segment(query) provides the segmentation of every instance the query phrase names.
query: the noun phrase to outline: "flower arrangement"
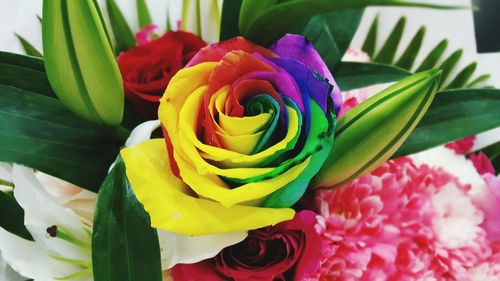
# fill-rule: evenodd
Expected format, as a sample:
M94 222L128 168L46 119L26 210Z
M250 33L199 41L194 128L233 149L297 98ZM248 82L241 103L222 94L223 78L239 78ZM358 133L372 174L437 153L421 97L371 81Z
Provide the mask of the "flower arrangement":
M94 280L98 281L227 280L498 280L500 276L500 179L497 175L498 143L479 151L473 151L477 134L500 126L500 90L478 87L484 76L471 81L471 68L467 68L445 85L450 72L450 58L436 68L443 44L415 71L413 67L423 32L418 33L402 57L394 63L396 48L375 51L375 22L362 50L347 50L367 5L389 5L442 9L467 8L402 0L350 1L183 1L183 16L177 27L161 31L152 21L145 0L136 0L140 26L135 35L114 0L106 0L109 29L97 1L44 0L42 20L43 54L19 36L29 56L0 52L0 205L0 280ZM365 87L386 83L393 83L376 94ZM352 55L357 62L345 60Z

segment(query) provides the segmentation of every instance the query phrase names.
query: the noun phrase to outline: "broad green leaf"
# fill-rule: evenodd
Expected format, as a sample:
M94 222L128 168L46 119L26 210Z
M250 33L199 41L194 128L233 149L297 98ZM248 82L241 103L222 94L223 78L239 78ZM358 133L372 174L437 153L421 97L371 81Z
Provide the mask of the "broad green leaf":
M136 0L137 16L138 16L139 26L141 28L143 28L153 22L151 16L149 9L145 0Z
M95 281L137 281L141 280L154 281L162 281L160 250L156 229L151 228L149 216L137 200L126 177L124 164L119 158L117 163L105 180L99 192L94 220L92 243L93 271Z
M490 160L497 174L500 173L500 141L496 143L482 149L481 152L483 152Z
M78 117L65 108L57 99L4 85L0 85L0 161L25 165L70 182L95 192L104 178L109 167L118 153L119 146L124 142L113 136L109 129L103 128Z
M471 82L468 84L467 84L465 88L473 88L485 82L491 78L491 75L489 74L484 74L486 75L482 75L475 79Z
M446 88L449 89L455 89L464 87L468 82L473 75L477 67L477 63L475 62L474 62L465 67Z
M19 205L14 198L0 191L0 214L1 212L0 221L0 226L9 232L27 240L33 240L31 235L26 228L24 224L24 211Z
M379 52L374 58L374 62L389 64L393 63L399 45L406 25L406 17L402 17L397 23L391 32L388 38L383 46Z
M426 27L421 27L417 33L414 37L405 51L396 64L396 66L406 69L411 70L418 55L421 48L426 31Z
M451 90L439 93L421 122L394 156L397 157L415 153L462 138L466 137L495 128L500 126L500 90L466 89L459 90Z
M376 48L378 33L379 15L377 15L371 25L365 40L362 47L362 51L363 51L368 54L369 57L374 57Z
M220 41L228 40L229 39L240 35L238 25L240 10L242 4L242 0L231 0L229 1L224 1L223 3L221 24L220 31Z
M340 118L336 132L336 140L330 153L322 168L313 180L312 186L316 188L334 187L359 177L371 171L391 157L403 143L413 130L427 110L436 92L439 81L440 73L436 69L416 74L404 79L362 103Z
M32 44L23 37L16 33L15 34L15 35L18 39L24 50L26 54L30 56L42 58L43 56Z
M442 40L427 56L417 70L417 72L428 70L435 67L448 47L448 40Z
M341 62L335 70L334 75L336 81L342 91L347 91L361 88L373 85L398 81L411 75L412 73L400 68L388 65L372 63L346 62Z
M100 12L94 1L90 0L71 1L67 0L44 0L43 5L43 34L44 62L51 85L61 102L78 115L96 123L112 126L116 126L120 124L123 114L124 95L123 84L112 46L109 40L106 29L101 20Z
M440 86L440 89L444 84L444 83L450 75L459 62L461 57L462 57L463 51L462 49L456 51L452 54L444 61L440 67L440 70L441 68L443 72L442 74L442 78Z
M239 28L242 35L251 40L265 46L271 44L288 32L292 29L297 28L293 23L305 24L309 18L316 15L335 11L359 8L363 8L367 6L406 6L436 8L457 8L457 6L430 4L416 1L398 0L293 0L284 1L266 0L243 0L240 16Z
M12 53L0 52L0 84L14 87L38 93L39 94L55 97L55 94L50 85L45 72L43 64L43 60L33 57L24 56Z
M106 5L112 29L116 43L117 53L130 49L135 46L136 42L134 35L130 27L126 21L120 9L114 0L106 0Z
M314 46L330 69L332 71L335 69L347 50L359 26L364 10L362 9L355 9L350 10L334 12L318 15L312 18L306 25L300 34L304 35Z

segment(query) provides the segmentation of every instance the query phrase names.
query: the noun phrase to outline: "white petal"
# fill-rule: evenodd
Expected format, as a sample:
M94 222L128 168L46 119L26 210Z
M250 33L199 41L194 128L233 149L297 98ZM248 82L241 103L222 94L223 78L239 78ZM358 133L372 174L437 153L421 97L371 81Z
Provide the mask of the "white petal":
M126 141L125 146L129 147L143 142L151 138L151 134L158 128L160 127L160 121L158 120L153 120L142 123L135 128L134 128Z
M78 267L68 264L59 262L48 256L46 252L42 249L34 242L20 238L8 232L2 228L0 228L0 249L2 253L2 256L6 263L10 265L15 271L28 278L34 279L38 281L56 281L55 277L63 277L78 271Z
M426 164L433 168L440 168L458 178L462 184L470 184L472 188L470 192L473 195L484 190L485 186L485 182L478 173L471 161L465 158L465 156L456 154L454 151L443 146L434 148L410 156L416 164L419 165Z
M92 225L95 206L96 206L97 194L81 188L75 185L47 174L37 171L35 173L38 180L51 196L61 205L71 209L81 217L84 219L86 224Z
M14 195L16 199L25 212L25 224L35 240L48 251L51 251L65 258L84 260L91 260L90 251L85 250L59 238L52 238L47 233L47 228L54 225L58 226L59 229L63 229L80 240L87 241L90 245L90 237L86 231L89 227L85 225L81 218L74 213L71 209L61 206L46 190L38 180L33 170L19 165L14 165L12 174L15 186Z
M20 275L9 266L3 259L1 251L0 252L0 280L11 281L24 281L27 279Z
M179 263L186 264L192 264L215 256L224 248L238 243L244 240L248 234L247 232L236 232L210 235L200 236L189 236L158 230L162 261L162 269L169 269Z

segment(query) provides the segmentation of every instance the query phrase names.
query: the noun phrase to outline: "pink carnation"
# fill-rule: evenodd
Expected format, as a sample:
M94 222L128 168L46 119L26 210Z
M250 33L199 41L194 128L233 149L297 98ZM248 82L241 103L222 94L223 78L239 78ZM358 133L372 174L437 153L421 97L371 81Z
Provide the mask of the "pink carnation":
M446 144L445 147L446 147L453 150L454 151L458 154L462 155L466 154L472 150L476 141L476 136L471 136Z
M468 193L469 186L460 184L456 178L441 169L432 169L425 165L417 166L407 157L386 162L372 173L336 189L318 191L316 195L317 207L320 215L316 227L323 240L322 266L317 275L317 280L468 280L471 270L489 257L491 253L484 229L480 227L483 220L482 212L474 205Z

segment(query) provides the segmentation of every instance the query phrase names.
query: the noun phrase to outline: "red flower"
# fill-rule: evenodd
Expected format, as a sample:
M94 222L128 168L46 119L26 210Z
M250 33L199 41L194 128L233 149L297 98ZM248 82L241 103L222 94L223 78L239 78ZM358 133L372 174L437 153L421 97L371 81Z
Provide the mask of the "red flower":
M206 44L203 40L190 33L178 31L176 32L168 32L161 37L146 44L135 47L121 54L118 58L118 63L124 82L126 96L143 116L148 119L156 119L159 100L163 94L171 78L188 63L191 58Z
M314 212L308 211L303 211L296 214L293 220L281 223L273 227L268 227L248 232L249 236L242 242L224 249L216 257L194 264L180 264L173 267L172 276L175 281L195 281L199 280L210 281L230 280L245 281L303 280L308 278L319 269L319 258L321 254L321 241L319 236L315 231L316 216Z

